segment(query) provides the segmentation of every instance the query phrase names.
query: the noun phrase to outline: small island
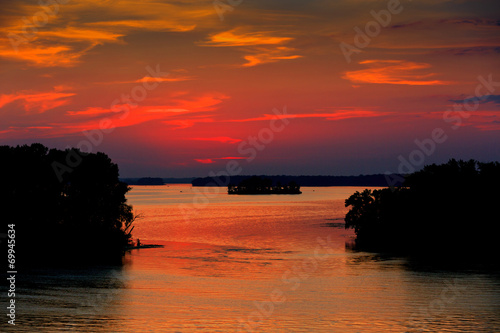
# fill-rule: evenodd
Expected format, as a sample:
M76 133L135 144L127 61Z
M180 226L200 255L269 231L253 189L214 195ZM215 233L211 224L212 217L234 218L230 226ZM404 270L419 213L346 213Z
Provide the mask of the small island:
M255 176L241 181L238 185L230 184L228 186L228 194L254 195L259 194L301 194L300 187L296 182L292 181L285 185L283 185L278 181L274 186L272 180Z

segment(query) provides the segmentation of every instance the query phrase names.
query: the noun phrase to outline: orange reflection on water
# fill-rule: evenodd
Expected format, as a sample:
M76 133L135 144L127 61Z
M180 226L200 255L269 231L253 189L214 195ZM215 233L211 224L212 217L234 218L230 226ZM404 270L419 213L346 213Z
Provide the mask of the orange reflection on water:
M415 327L410 325L410 318L422 308L427 308L442 290L445 280L451 278L448 273L428 274L409 270L402 259L380 257L372 254L346 251L345 243L352 240L353 232L343 228L342 219L345 212L343 192L355 192L351 189L304 189L304 196L230 197L221 192L208 205L196 208L196 213L186 220L179 203L191 203L193 194L188 186L173 186L167 189L143 188L130 201L145 217L136 222L135 235L144 243L163 244L163 248L133 250L128 254L124 272L128 278L118 297L106 307L101 318L107 322L102 332L350 332L414 332ZM433 332L444 331L455 332L458 326L463 331L491 332L485 323L499 319L493 310L466 310L463 305L447 304L443 311L418 318L425 329ZM466 275L456 282L460 285L472 284L476 288L473 295L465 293L461 297L469 303L480 302L483 280L479 283ZM486 304L494 304L495 297Z

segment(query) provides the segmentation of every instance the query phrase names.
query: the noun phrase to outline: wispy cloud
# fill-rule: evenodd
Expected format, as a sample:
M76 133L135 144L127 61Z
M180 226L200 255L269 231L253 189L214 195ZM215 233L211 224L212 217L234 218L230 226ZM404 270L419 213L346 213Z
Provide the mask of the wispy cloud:
M89 116L93 117L97 115L101 116L117 114L121 114L123 117L123 110L129 110L126 117L131 118L132 112L129 111L133 110L134 118L141 118L145 121L179 115L180 114L202 112L215 110L217 105L221 103L225 99L230 97L223 94L214 92L215 93L207 93L189 98L180 99L182 98L169 99L170 104L158 105L141 105L134 107L126 103L114 105L113 107L88 107L82 110L67 111L66 113L71 116Z
M194 159L196 162L204 164L208 164L215 163L212 159Z
M172 108L179 108L186 109L190 110L194 112L205 111L211 111L216 109L216 106L223 102L226 98L227 99L231 98L227 95L222 93L216 92L206 93L198 97L191 99L173 99L173 103Z
M164 104L146 105L138 104L134 106L126 103L109 106L90 106L79 108L70 108L69 110L59 109L49 113L43 118L35 117L34 113L40 113L65 104L74 93L63 91L66 87L56 87L53 91L40 93L24 92L0 95L0 109L5 108L12 103L20 103L20 105L13 105L13 110L23 107L27 110L28 116L22 115L18 112L13 112L10 120L1 124L0 130L4 133L8 133L12 137L28 137L36 131L36 137L58 137L74 133L101 128L101 123L104 118L114 128L130 127L152 121L157 121L180 127L188 127L197 122L212 122L213 120L207 117L206 112L217 109L219 104L228 96L216 92L189 96L184 93L180 95L174 94L176 98L169 97L169 101ZM202 121L196 117L205 117Z
M247 63L243 64L242 67L250 67L262 64L276 62L280 60L288 60L297 59L303 57L300 55L291 55L289 54L295 50L287 47L278 47L273 49L262 49L254 54L244 56L244 59L247 60Z
M279 115L273 114L266 114L260 117L240 119L224 120L227 122L245 122L264 121L268 121L274 119L285 119L308 118L322 118L333 121L337 120L341 120L353 118L368 117L376 117L386 115L386 113L371 111L365 111L361 110L359 111L340 111L332 113L314 113L292 114Z
M274 36L274 33L265 31L257 32L246 31L242 28L236 28L231 30L223 32L211 34L208 38L208 41L198 43L203 46L226 47L245 46L268 45L274 45L283 44L293 39L289 37L280 37Z
M119 84L138 83L142 83L147 82L145 83L166 82L179 82L188 81L196 79L194 76L174 76L171 74L168 75L163 77L157 77L145 76L139 79L133 80L118 81L104 82L96 82L96 84L103 84L107 85L110 84Z
M187 76L171 77L172 76L164 77L156 77L147 76L135 81L133 81L137 83L148 82L175 82L186 81L195 79L196 78Z
M94 26L111 28L120 29L118 30L142 29L160 31L164 30L178 32L184 32L194 30L196 26L195 24L184 24L181 22L175 22L164 20L119 20L115 21L106 21L87 23L88 26Z
M478 97L474 97L463 99L452 99L448 101L450 101L459 104L480 103L490 103L490 102L495 104L500 105L500 95L483 95L485 96Z
M197 43L201 46L222 47L236 47L241 48L243 52L250 53L242 57L248 62L239 66L243 67L251 67L267 63L276 62L282 60L287 60L296 59L302 57L301 55L293 54L296 49L282 45L295 39L290 37L277 36L277 33L272 31L250 31L246 28L240 27L227 31L216 33L209 35L208 40L203 42Z
M13 7L10 12L17 14L9 17L9 20L1 23L3 32L11 38L0 38L0 57L21 61L37 67L74 66L80 63L83 55L98 45L109 43L120 43L125 44L125 37L136 31L162 31L185 32L194 30L201 19L207 20L214 15L211 4L181 3L165 3L153 0L145 0L138 4L130 0L118 0L104 3L90 0L89 1L69 2L60 5L48 6L53 14L47 15L43 6L10 2ZM48 20L35 29L31 28L32 23L28 20L38 13L43 13ZM11 45L14 39L15 49Z
M100 107L89 107L83 110L73 111L66 111L66 114L72 116L96 116L110 114L113 112L109 109Z
M69 97L74 96L76 93L64 92L58 91L58 89L54 89L53 91L45 92L37 92L23 91L11 94L4 94L0 95L0 108L2 108L9 104L17 101L21 103L26 112L31 113L41 113L69 103Z
M78 48L67 45L43 45L32 42L25 44L21 44L16 51L4 38L3 43L0 39L0 57L22 62L25 62L33 66L40 67L52 67L56 66L65 67L70 67L79 63L81 57L98 44L93 44L82 48Z
M119 38L124 36L124 34L97 29L92 29L81 27L65 27L51 30L38 32L38 36L43 37L53 37L63 39L68 39L72 41L90 41L91 43L116 42Z
M359 62L361 65L365 65L369 68L353 71L348 71L344 73L343 78L349 80L354 83L396 84L397 85L439 85L450 84L453 82L438 80L429 78L436 76L436 73L423 73L422 70L430 69L431 65L424 63L419 63L401 60L367 60Z
M228 157L219 157L215 158L197 159L193 159L197 162L203 164L212 164L217 162L217 160L243 160L248 158L246 157L241 157L243 156L235 157L230 156Z

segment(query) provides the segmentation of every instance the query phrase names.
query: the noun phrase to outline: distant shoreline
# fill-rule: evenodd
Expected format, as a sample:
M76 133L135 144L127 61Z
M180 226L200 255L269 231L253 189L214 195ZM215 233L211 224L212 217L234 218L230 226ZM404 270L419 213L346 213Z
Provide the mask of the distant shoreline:
M294 176L278 175L272 176L262 175L256 177L260 177L270 179L275 183L279 182L282 184L293 182L297 183L301 187L320 187L343 186L357 186L380 187L385 187L389 186L386 174L374 174L372 175L344 176ZM198 178L192 181L192 185L196 187L213 186L226 186L231 183L236 184L247 178L255 176L231 176L229 180L225 177L210 177ZM399 175L391 175L389 179L403 179L403 176ZM391 184L397 186L401 184Z
M273 176L261 175L258 177L269 178L276 182L286 183L293 181L297 183L302 187L339 187L343 186L376 187L399 186L399 183L394 183L394 179L403 179L404 175L395 174L391 175L379 174L373 174L371 175L345 176L300 176L278 175ZM244 179L253 175L237 175L229 178L225 177L179 178L154 178L155 181L151 181L148 183L141 183L138 181L147 179L154 180L151 178L121 178L121 180L129 185L138 186L146 186L179 184L190 184L194 187L226 187L231 183L238 183ZM388 176L391 181L390 185L388 181Z

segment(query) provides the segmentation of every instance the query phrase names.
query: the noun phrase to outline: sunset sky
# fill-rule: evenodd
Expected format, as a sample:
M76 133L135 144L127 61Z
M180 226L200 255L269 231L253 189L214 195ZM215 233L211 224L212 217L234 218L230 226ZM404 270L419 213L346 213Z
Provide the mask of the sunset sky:
M425 164L446 162L450 157L485 161L500 160L500 2L496 0L401 0L379 1L357 0L243 0L197 1L47 0L48 6L41 6L37 1L5 0L0 13L0 144L12 145L39 142L53 148L80 147L83 151L105 152L119 165L122 177L156 176L161 177L205 176L225 169L232 159L242 168L241 174L348 175L397 172L404 160L417 170Z

